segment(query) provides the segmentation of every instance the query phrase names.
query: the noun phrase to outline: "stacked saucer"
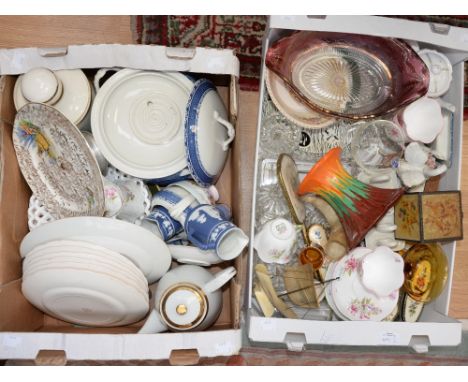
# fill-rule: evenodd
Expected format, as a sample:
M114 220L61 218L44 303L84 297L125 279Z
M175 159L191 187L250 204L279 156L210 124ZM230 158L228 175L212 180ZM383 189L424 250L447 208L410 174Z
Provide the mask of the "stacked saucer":
M110 250L100 246L82 241L68 240L55 240L37 246L27 254L23 264L23 276L22 291L25 297L36 307L52 316L71 323L99 327L108 327L125 325L133 323L143 319L149 309L149 303L148 282L140 269L129 260L115 251Z

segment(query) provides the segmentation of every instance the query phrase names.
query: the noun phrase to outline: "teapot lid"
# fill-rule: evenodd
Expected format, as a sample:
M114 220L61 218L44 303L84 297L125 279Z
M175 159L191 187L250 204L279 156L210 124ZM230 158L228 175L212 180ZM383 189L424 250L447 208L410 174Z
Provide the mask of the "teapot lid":
M166 290L161 298L160 307L160 313L162 318L169 328L176 330L189 330L198 326L206 317L208 310L208 302L206 294L196 285L189 283L179 283Z
M57 93L59 86L59 82L55 75L51 70L44 68L34 68L23 75L21 86L21 91L24 97L31 102L45 103L51 100Z

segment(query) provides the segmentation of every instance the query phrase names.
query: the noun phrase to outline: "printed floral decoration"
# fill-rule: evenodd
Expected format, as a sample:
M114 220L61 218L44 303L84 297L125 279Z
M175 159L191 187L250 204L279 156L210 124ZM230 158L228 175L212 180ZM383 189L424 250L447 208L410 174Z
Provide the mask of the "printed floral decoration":
M348 308L350 314L362 320L369 320L373 316L379 315L382 311L379 307L375 306L371 298L365 298L359 299L357 298L352 300Z
M397 216L402 226L402 230L411 236L419 236L419 216L417 202L418 204L418 199L401 198L399 202L397 212Z
M356 270L359 264L359 262L355 257L351 256L345 263L345 267L344 271L350 275Z
M40 128L36 126L31 122L24 119L19 121L18 136L23 145L27 148L33 147L37 148L39 154L45 153L51 159L55 159L56 156L48 140L42 133Z
M105 190L105 197L108 199L113 200L117 198L118 197L118 193L116 189L112 187L106 187Z

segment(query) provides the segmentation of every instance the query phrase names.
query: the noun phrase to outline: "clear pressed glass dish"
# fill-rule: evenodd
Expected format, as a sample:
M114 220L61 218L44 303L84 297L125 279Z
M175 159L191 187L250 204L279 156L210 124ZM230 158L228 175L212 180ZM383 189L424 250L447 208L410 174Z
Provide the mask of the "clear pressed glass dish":
M279 40L267 51L266 66L284 80L287 87L313 109L332 116L356 119L371 118L389 113L416 100L427 93L429 85L429 70L423 61L409 45L398 39L359 35L325 32L300 31Z

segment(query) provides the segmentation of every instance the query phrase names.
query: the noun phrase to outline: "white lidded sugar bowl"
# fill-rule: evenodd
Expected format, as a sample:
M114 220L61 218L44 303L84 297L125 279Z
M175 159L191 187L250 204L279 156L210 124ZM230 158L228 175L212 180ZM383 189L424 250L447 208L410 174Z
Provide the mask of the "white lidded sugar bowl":
M90 113L92 102L94 95L94 90L84 72L80 69L70 69L53 71L42 67L37 67L18 77L14 89L13 97L16 110L20 109L25 105L31 102L36 103L43 103L52 106L60 112L81 130L90 130Z
M232 266L224 269L214 274L199 266L191 265L181 265L171 270L162 277L155 292L154 307L139 333L145 334L162 332L167 330L176 331L204 330L214 324L222 309L222 293L221 289L236 273L236 269Z

